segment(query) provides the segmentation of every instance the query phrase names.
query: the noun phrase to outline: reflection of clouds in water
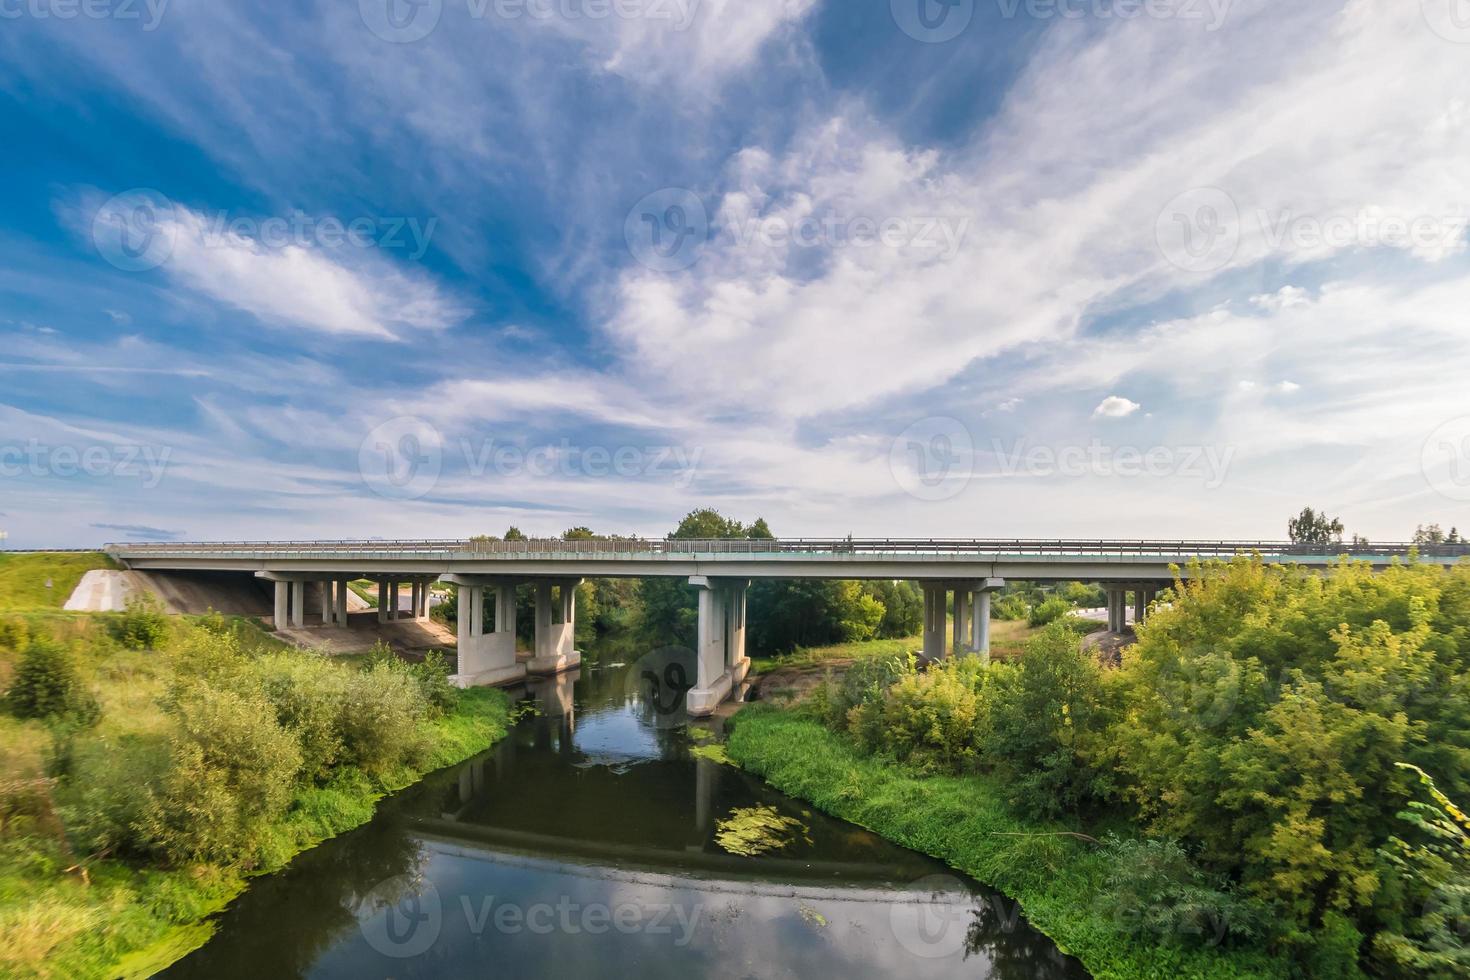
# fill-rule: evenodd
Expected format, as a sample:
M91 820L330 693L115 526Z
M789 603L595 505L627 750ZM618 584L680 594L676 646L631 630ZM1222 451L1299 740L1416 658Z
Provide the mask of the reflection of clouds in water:
M569 906L574 924L588 905L639 910L640 930L620 933L610 927L603 935L558 931L552 936L519 936L516 941L537 944L536 967L541 975L587 975L589 948L618 950L618 959L629 963L678 951L681 969L704 977L735 979L749 976L936 977L991 975L989 955L966 951L962 941L945 956L917 956L894 936L893 907L922 902L967 925L982 913L981 899L959 884L950 891L831 886L688 877L652 872L637 872L481 852L469 880L459 875L456 884L523 905ZM459 899L441 882L441 892L461 920L453 926L463 930L463 913L457 913ZM610 974L613 964L602 961L594 973Z
M632 714L620 711L612 712L584 711L579 715L574 740L575 747L592 764L610 765L657 759L662 755L657 737Z

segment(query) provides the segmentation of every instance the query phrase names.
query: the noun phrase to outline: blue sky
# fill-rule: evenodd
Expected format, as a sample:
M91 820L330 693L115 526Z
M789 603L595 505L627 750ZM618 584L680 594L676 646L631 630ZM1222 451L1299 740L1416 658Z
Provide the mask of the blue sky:
M0 128L9 143L0 203L0 523L11 547L78 546L128 539L439 537L585 526L657 535L697 505L768 520L781 535L1281 537L1286 516L1312 503L1376 540L1405 539L1423 521L1470 527L1466 218L1470 211L1470 15L1457 0L1151 0L359 0L250 6L187 0L0 0Z

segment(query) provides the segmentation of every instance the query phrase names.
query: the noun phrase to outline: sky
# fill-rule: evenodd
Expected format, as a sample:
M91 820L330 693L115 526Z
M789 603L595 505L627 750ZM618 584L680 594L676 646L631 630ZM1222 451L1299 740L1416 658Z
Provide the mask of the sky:
M336 0L250 4L193 0L0 0L0 130L8 143L0 203L0 526L9 548L84 547L111 541L451 538L506 530L662 534L698 506L768 523L781 536L1282 539L1288 517L1311 504L1372 540L1405 541L1421 523L1470 528L1470 254L1470 2L1460 0Z

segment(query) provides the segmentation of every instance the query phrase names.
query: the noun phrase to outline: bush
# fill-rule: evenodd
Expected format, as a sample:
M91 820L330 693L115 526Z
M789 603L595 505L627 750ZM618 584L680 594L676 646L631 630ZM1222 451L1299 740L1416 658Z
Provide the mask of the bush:
M38 637L30 642L19 664L6 696L6 703L15 715L22 718L68 718L84 725L95 723L101 713L96 700L83 683L74 658L69 649L54 640Z
M139 830L150 795L161 786L169 768L169 743L166 737L130 734L111 739L91 736L76 739L68 751L68 768L60 807L71 844L86 854L126 852L145 854L153 849Z
M1071 614L1074 607L1065 599L1053 596L1030 610L1028 619L1030 627L1037 628L1048 625Z
M927 771L957 772L973 767L978 757L977 747L984 744L989 727L988 704L979 689L1007 667L986 669L977 658L958 658L930 668L926 673L903 676L887 692L881 713L882 725L858 733L868 750L881 750Z
M127 648L137 650L151 650L162 649L169 635L169 619L156 598L150 593L143 593L129 597L124 611L116 621L115 634L118 641Z
M157 788L149 790L136 827L146 844L171 861L250 862L259 849L266 823L284 813L303 760L295 739L277 724L274 707L263 697L247 697L198 682L179 695L171 710L179 726L170 740L168 766Z
M0 647L7 648L18 654L24 654L29 647L31 635L29 627L25 620L17 618L0 619Z
M422 735L418 727L428 712L418 681L405 670L378 661L348 678L338 714L337 726L342 737L344 761L355 764L373 776L381 776L417 756L422 748Z
M1011 593L998 596L992 602L992 618L998 621L1017 621L1027 619L1030 613L1030 605L1023 595Z
M1146 942L1213 947L1234 941L1258 939L1265 934L1269 916L1259 904L1239 897L1224 877L1209 875L1196 867L1176 840L1121 840L1112 836L1105 843L1107 870L1101 905L1119 927Z
M848 730L853 709L869 705L880 706L888 688L902 677L912 675L916 668L916 658L911 654L892 654L883 656L858 660L843 675L839 682L828 680L821 702L825 710L823 719L829 726L839 730Z
M342 751L343 738L338 728L347 679L343 669L323 658L290 654L273 654L261 659L258 664L259 680L264 695L274 708L277 723L295 739L302 757L302 775L305 780L325 782Z
M1092 769L1089 756L1096 751L1095 741L1104 724L1101 671L1095 660L1083 651L1076 634L1063 623L1054 623L1028 643L1013 683L997 685L991 706L992 732L988 756L1006 780L1012 804L1030 816L1051 817L1077 809L1103 788Z

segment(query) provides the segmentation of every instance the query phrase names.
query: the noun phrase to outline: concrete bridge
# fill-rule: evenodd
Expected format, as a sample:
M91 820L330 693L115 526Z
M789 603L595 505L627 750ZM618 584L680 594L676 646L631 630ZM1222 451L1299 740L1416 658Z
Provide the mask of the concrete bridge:
M752 578L916 580L924 593L923 652L928 659L946 656L948 607L953 595L952 652L989 656L990 597L1010 579L1047 582L1076 580L1098 582L1107 590L1109 629L1123 631L1128 593L1134 596L1134 621L1142 622L1155 595L1194 561L1258 554L1268 561L1321 568L1348 556L1381 568L1417 552L1419 560L1451 564L1470 554L1468 545L1351 544L1301 545L1284 542L946 539L843 539L757 540L535 540L512 542L484 540L230 542L118 544L107 549L120 563L142 571L247 573L274 583L276 626L307 624L309 586L322 623L346 625L347 582L363 578L378 581L381 594L398 596L402 584L411 585L411 617L427 618L429 585L442 580L459 588L457 684L510 684L530 674L547 675L577 667L581 657L574 648L575 587L587 578L681 577L698 590L697 682L686 701L691 716L708 715L744 682L750 663L745 650L747 588ZM523 583L536 586L535 651L527 664L516 658L515 588ZM399 619L401 602L379 603L380 619Z

